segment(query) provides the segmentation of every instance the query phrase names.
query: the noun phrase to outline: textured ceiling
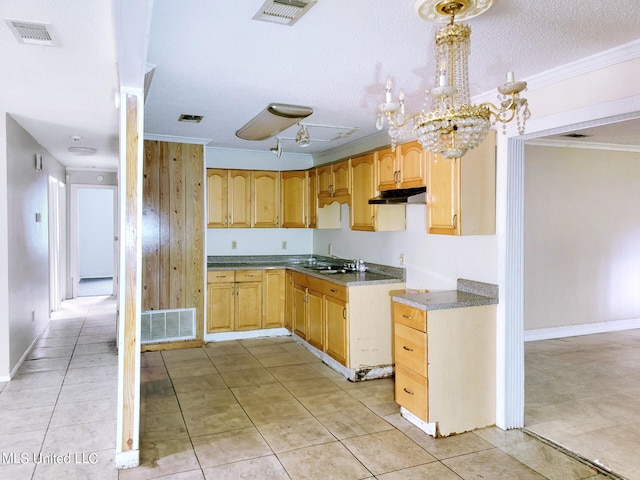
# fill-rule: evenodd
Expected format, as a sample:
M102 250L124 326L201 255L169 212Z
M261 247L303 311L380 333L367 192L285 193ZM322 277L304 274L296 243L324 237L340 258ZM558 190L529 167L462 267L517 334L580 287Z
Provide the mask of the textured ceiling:
M145 107L145 134L207 139L214 146L268 151L274 140L254 142L237 139L234 132L273 101L309 106L315 110L305 123L359 128L351 137L332 142L312 141L327 133L311 128L312 145L303 150L291 140L283 140L284 151L313 154L375 133L375 110L383 95L383 85L388 74L406 93L409 110L421 109L424 90L433 84L432 45L435 26L420 20L413 10L413 0L320 0L292 27L251 20L264 0L221 1L217 0L154 0L147 63L157 66ZM114 105L114 93L119 89L116 29L113 10L115 1L88 2L84 0L1 0L0 53L4 65L0 83L3 105L42 145L66 165L78 168L115 168L118 160L118 113ZM528 77L638 39L640 30L640 5L637 0L599 1L567 1L495 0L492 9L468 22L472 29L470 69L472 95L487 93L503 82L506 70L513 70L519 79ZM4 23L4 19L51 23L59 40L59 47L21 46ZM73 134L83 136L81 146L97 147L98 155L80 158L67 152ZM205 115L201 124L176 122L181 113ZM282 135L293 139L295 127Z

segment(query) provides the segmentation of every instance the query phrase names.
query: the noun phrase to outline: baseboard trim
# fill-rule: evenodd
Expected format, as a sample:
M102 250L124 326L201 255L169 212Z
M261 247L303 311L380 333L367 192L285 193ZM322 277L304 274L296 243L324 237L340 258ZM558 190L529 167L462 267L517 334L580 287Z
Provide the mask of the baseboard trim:
M585 324L573 325L558 327L530 330L524 331L524 342L562 338L585 335L635 329L640 328L640 318Z
M0 382L7 382L11 380L16 374L25 361L32 351L42 335L50 325L51 320L50 318L23 354L14 367L7 375L0 375Z
M265 329L242 331L225 332L210 334L205 334L204 339L205 342L213 342L235 340L251 339L255 338L268 337L287 336L292 334L285 328L273 328L269 329Z

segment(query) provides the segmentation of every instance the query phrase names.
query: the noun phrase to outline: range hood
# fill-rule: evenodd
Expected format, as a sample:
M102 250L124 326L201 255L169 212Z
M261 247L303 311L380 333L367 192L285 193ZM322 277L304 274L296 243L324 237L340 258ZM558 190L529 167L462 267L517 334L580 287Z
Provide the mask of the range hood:
M426 187L421 187L387 190L381 191L379 196L373 198L368 201L369 204L426 204Z

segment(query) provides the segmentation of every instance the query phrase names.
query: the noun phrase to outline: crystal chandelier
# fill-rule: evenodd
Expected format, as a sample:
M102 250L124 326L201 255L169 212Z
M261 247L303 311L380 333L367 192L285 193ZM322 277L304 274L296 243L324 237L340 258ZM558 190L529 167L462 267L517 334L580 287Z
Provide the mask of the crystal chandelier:
M405 113L404 92L400 90L397 101L393 101L391 80L387 79L385 90L385 102L378 107L376 127L381 131L387 123L393 149L398 141L415 134L424 149L441 154L446 158L460 158L469 150L479 145L485 138L491 126L498 122L502 123L506 133L506 123L516 119L518 132L524 134L525 122L530 116L527 100L519 95L526 87L526 82L514 80L513 72L507 72L507 82L499 87L498 106L488 103L473 105L470 100L468 72L468 58L470 51L470 29L468 25L455 23L456 14L468 18L484 12L491 6L492 0L417 0L414 7L419 16L431 21L446 18L450 19L449 23L438 29L435 35L435 58L436 62L435 87L427 91L427 101L431 101L430 109L409 115Z

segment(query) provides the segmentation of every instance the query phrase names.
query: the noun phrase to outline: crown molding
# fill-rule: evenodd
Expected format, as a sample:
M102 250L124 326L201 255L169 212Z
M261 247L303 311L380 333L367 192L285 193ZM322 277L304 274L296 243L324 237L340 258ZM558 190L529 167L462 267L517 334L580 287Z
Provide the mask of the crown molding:
M526 145L544 146L548 147L565 148L587 149L594 150L618 151L625 152L640 153L640 145L627 145L593 142L589 142L569 140L541 138L526 141Z
M160 141L164 142L175 143L198 144L206 145L210 143L212 139L201 138L187 137L176 136L170 135L156 134L152 134L144 133L144 140Z

